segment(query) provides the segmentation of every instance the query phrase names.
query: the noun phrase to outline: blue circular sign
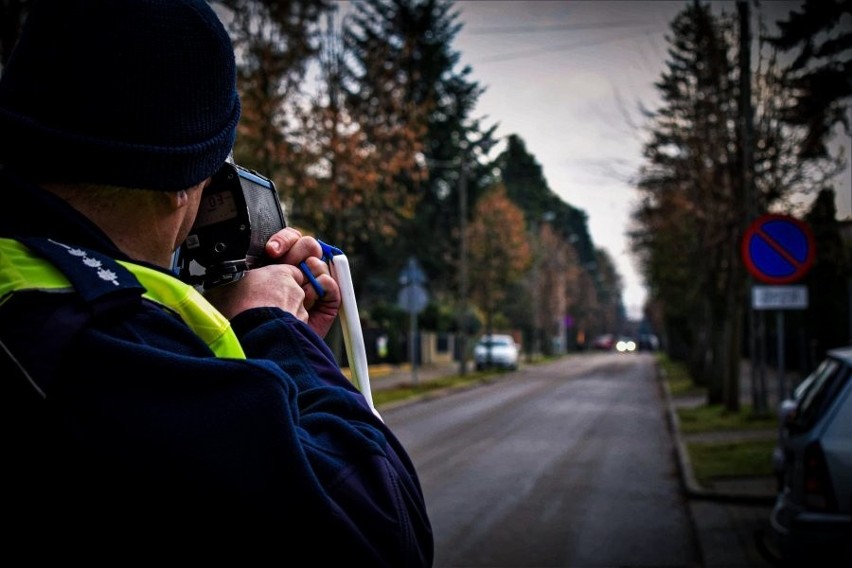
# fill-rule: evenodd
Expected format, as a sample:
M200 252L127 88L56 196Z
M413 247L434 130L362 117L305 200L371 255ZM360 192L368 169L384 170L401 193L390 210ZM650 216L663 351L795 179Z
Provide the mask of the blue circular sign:
M398 294L398 303L399 307L411 313L419 313L424 310L428 304L429 298L428 292L420 284L408 284L401 289Z
M757 279L768 284L784 284L796 281L803 277L813 264L815 253L814 239L808 225L790 216L774 214L768 214L759 218L749 226L743 238L741 246L742 256L748 270Z

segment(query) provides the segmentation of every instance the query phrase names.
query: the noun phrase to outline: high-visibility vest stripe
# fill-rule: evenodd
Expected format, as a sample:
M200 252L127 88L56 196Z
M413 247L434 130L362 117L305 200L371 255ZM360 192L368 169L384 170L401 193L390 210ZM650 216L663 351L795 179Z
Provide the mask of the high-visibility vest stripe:
M126 261L116 261L131 272L145 289L144 297L174 312L207 344L217 357L234 358L245 358L245 354L228 320L193 287L173 277L150 268ZM24 245L16 240L0 238L0 306L10 297L12 293L23 290L60 291L72 291L73 286L66 276L47 260L35 255Z

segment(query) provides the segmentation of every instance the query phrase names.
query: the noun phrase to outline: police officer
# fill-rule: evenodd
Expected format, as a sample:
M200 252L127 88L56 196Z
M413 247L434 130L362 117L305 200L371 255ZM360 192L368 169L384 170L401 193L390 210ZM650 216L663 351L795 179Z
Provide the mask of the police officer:
M139 560L295 561L321 565L431 566L432 533L416 471L400 442L340 371L322 338L337 317L341 293L323 261L319 242L289 228L276 233L265 246L270 263L204 296L172 274L172 257L193 224L204 188L232 151L240 112L232 44L217 15L204 0L43 0L35 4L0 81L0 377L4 421L3 551L33 560L40 555L112 564ZM326 293L321 299L298 266L304 261Z

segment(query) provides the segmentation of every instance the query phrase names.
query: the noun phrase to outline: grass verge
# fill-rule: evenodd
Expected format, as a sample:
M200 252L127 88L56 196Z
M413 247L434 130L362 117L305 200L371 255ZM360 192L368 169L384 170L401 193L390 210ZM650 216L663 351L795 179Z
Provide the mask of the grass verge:
M687 447L696 480L702 486L712 485L713 481L727 478L773 476L771 460L771 455L775 440L753 440L751 441L725 442L705 442L688 443Z
M374 405L378 407L398 401L426 395L431 392L451 388L456 388L478 383L487 383L500 371L481 371L479 372L470 372L465 375L454 375L434 380L426 381L416 385L412 384L389 389L374 391L372 394Z
M687 442L686 447L696 480L699 484L706 486L719 479L742 477L772 476L771 454L775 444L774 436L767 439L747 439L731 441L713 441ZM723 405L703 403L697 406L676 408L681 433L686 434L745 431L760 431L773 432L777 427L777 419L775 415L756 414L749 405L744 405L736 412L725 409ZM666 382L672 397L697 396L707 398L707 389L695 384L684 365L670 360L663 354L659 354L658 361L662 377Z
M743 406L736 412L729 411L719 404L707 404L696 407L676 409L682 433L715 432L741 430L773 430L777 428L777 419L772 415L759 415L753 412L751 406Z

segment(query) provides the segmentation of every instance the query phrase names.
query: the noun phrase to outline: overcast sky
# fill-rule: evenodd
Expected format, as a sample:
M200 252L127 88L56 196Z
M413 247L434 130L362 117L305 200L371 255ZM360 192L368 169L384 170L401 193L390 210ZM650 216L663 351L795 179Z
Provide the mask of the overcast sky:
M485 126L499 123L498 136L518 135L541 166L549 187L567 203L586 212L591 236L595 246L606 249L614 260L625 284L624 302L630 316L639 318L646 294L630 252L626 234L630 212L638 196L630 182L641 162L640 114L638 104L655 109L659 102L654 84L664 68L670 22L688 0L649 1L569 0L500 1L482 0L463 0L455 2L463 27L452 47L461 54L461 64L472 66L472 79L487 89L480 98L474 116L486 117ZM848 172L838 183L838 206L840 219L852 216L852 185ZM777 0L763 4L775 14L800 6L800 2ZM735 13L737 2L714 2Z

